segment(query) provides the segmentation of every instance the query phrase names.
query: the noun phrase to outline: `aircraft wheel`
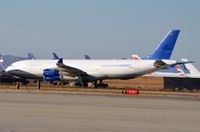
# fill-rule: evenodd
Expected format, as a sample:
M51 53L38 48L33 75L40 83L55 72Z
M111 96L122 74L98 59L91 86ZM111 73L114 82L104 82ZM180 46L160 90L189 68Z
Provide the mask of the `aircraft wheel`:
M88 82L81 82L81 87L88 87Z

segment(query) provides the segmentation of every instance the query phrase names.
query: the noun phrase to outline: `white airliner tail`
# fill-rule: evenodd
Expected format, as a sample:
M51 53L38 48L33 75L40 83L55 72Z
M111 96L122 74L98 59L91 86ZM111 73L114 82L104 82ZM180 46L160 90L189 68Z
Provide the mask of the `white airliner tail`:
M131 55L133 61L134 60L140 60L142 59L138 56L140 55L134 54Z
M181 65L177 65L175 66L178 72L179 72L179 76L181 77L185 77L186 75L184 71L180 66Z
M187 63L183 65L185 66L188 71L189 69L190 74L193 74L200 73L200 71L191 63ZM188 61L188 59L180 59L185 62L186 61Z

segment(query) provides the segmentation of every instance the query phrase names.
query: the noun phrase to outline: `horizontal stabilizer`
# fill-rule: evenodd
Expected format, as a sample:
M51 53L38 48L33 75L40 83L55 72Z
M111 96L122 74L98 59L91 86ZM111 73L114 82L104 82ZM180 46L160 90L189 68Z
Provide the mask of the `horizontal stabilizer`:
M155 67L160 69L161 68L172 67L176 65L184 64L191 63L195 63L192 61L182 61L178 62L173 60L156 60L154 64Z

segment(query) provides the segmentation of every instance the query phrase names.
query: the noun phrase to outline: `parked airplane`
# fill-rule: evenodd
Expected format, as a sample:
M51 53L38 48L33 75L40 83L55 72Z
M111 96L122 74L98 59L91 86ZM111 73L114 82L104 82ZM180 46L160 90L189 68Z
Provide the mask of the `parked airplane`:
M30 59L28 60L36 59L32 53L27 53L27 57L20 57L9 55L7 55L12 57L7 57L0 55L0 60L5 70L7 67L7 66L17 61L25 60ZM16 58L18 59L15 59Z
M4 59L2 55L0 55L0 78L4 78L5 79L6 78L10 80L15 80L20 81L25 84L28 83L24 78L22 78L8 74L6 71L6 68L9 66ZM32 53L28 53L28 58L23 58L26 59L31 59L29 60L35 59L34 55Z
M58 60L59 59L58 55L54 52L51 54L53 54L53 58L51 59L54 59Z
M87 83L93 81L95 86L97 85L97 80L114 79L129 79L146 74L153 72L162 68L178 64L186 63L188 62L178 62L174 60L141 60L137 61L131 60L93 60L89 61L85 60L64 60L64 63L62 58L60 58L57 63L56 60L25 60L13 63L13 64L9 66L6 70L6 72L12 75L27 79L32 79L40 81L44 80L47 81L56 81L65 80L78 81L80 82L82 86L87 86ZM103 85L102 81L99 85ZM39 82L38 85L39 87Z
M82 86L86 86L88 81L94 81L94 85L96 86L97 80L112 79L128 79L143 75L172 65L179 64L175 61L169 60L160 60L160 58L168 59L170 57L180 30L171 30L168 34L156 49L152 53L150 56L145 57L145 59L152 59L156 57L159 59L149 60L141 60L137 61L129 60L93 60L89 61L83 60L64 60L64 64L60 58L58 62L48 60L26 61L22 61L14 63L9 67L8 67L6 71L11 74L22 77L30 79L44 80L48 81L71 80L77 80L81 82ZM53 52L54 58L59 58L55 56ZM102 84L102 81L99 82ZM88 57L85 58L88 59Z

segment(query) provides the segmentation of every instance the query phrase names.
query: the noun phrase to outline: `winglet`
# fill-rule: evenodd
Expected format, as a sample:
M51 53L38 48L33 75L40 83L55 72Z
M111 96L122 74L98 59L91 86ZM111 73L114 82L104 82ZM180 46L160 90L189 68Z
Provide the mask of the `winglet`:
M59 58L58 62L56 63L59 64L63 64L63 58Z
M160 43L153 51L150 55L146 56L144 59L150 60L163 59L170 59L172 53L177 39L180 32L180 30L173 30L169 31L167 35L165 37Z

